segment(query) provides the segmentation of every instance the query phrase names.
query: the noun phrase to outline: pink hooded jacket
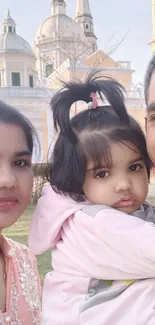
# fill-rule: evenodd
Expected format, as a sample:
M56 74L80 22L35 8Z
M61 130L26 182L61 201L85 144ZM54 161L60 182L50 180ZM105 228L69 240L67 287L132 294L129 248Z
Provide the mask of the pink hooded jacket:
M154 212L151 206L144 204L134 217L105 206L92 205L88 202L78 203L68 197L62 196L54 192L49 185L43 191L43 195L40 199L33 217L32 223L29 235L29 247L36 254L40 254L52 247L52 261L53 271L47 274L45 280L43 294L43 325L151 325L155 324L155 241Z

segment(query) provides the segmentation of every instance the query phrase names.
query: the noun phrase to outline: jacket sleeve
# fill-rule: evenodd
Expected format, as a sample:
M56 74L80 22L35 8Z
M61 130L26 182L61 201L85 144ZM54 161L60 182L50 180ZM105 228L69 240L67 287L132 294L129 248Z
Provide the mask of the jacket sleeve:
M135 217L126 214L119 211L107 208L98 212L95 217L91 218L86 215L77 219L78 225L75 225L76 229L78 228L79 233L78 237L79 245L83 252L83 257L87 256L83 262L83 268L89 277L114 280L151 278L155 277L155 227L153 223L149 223Z
M28 240L28 244L30 249L35 255L39 255L43 253L49 249L53 249L58 241L61 239L61 230L63 225L67 218L68 218L78 210L84 206L82 205L72 203L72 199L70 203L70 198L65 198L63 201L63 197L52 191L49 186L45 186L43 190L42 195L38 202L32 218L32 221L30 226ZM69 204L68 202L69 199Z
M52 222L54 223L52 225L50 204L47 202L42 210L42 202L44 198L43 194L42 196L38 202L33 215L32 220L29 231L28 238L28 245L30 250L36 255L40 255L44 253L46 251L52 248L53 244L52 237L52 235L59 240L59 228L60 230L59 222L59 218L57 223Z

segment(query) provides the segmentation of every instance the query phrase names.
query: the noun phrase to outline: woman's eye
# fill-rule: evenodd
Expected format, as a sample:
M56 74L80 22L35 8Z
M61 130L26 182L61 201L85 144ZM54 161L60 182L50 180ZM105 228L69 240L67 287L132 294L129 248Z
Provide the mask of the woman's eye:
M106 178L109 174L109 173L105 171L101 171L103 172L98 172L100 173L96 174L96 178Z
M138 164L133 164L135 165L131 165L129 168L129 170L134 172L135 171L139 171L142 167L142 166Z
M28 163L26 161L22 160L18 160L14 162L14 165L17 167L24 167L28 165Z
M150 122L151 121L154 121L155 119L155 115L153 115L149 117Z

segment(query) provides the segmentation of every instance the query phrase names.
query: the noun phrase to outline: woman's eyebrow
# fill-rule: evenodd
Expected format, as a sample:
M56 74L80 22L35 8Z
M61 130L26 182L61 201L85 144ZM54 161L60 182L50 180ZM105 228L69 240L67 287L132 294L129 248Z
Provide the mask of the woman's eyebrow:
M28 150L22 150L24 151L15 152L15 157L29 156L32 156L31 152Z

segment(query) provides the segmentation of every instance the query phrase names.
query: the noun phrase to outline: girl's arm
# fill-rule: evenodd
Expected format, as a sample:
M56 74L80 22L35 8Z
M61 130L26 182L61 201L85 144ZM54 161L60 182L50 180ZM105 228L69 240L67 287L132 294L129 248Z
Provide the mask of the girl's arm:
M84 213L82 217L82 211L78 213L78 217L74 220L75 234L78 232L77 241L78 241L78 245L83 253L83 262L81 267L88 276L95 278L114 280L151 278L155 276L155 227L153 223L149 223L137 218L113 209L106 208L100 211L93 217Z

